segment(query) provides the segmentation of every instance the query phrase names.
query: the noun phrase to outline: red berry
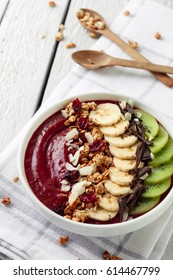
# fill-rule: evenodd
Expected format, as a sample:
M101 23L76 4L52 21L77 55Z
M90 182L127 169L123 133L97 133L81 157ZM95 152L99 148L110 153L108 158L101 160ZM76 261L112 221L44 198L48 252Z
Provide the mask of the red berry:
M78 123L79 127L83 130L86 130L88 127L89 123L89 119L85 117L81 117L81 119L80 117Z
M72 171L68 171L65 176L65 179L69 182L74 183L79 181L80 174L78 170L74 170Z
M95 193L93 192L89 192L84 194L80 197L80 200L85 203L91 203L95 202L97 198Z
M96 152L101 150L103 146L104 148L105 144L103 140L97 140L93 142L90 146L90 151L92 152Z
M80 115L82 107L81 108L81 103L79 99L77 98L73 101L72 105L73 103L73 109L76 114L76 115Z

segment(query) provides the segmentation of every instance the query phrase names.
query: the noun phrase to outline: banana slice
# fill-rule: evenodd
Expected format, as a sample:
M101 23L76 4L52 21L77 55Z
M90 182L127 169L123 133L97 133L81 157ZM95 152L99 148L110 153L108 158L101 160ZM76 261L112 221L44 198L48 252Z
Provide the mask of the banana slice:
M110 180L106 180L104 185L106 190L111 194L117 196L119 196L127 194L131 191L130 187L126 186L120 186Z
M107 211L103 209L99 208L95 211L90 211L92 210L88 209L87 210L89 214L89 218L100 221L108 221L112 219L116 216L118 212L117 211L113 212Z
M114 147L122 148L129 147L133 145L137 142L137 137L133 135L125 135L124 137L124 135L120 137L113 137L105 136L105 138L108 142L110 144L116 146Z
M90 118L99 125L102 126L109 126L113 124L118 122L120 120L121 116L121 112L119 108L116 104L109 103L105 103L97 106L96 110L91 111L89 117Z
M114 166L118 168L118 169L122 171L127 172L135 167L136 163L136 160L131 159L133 160L120 159L115 157L113 159ZM142 161L139 165L139 167L143 167L144 163Z
M100 129L105 136L111 136L109 137L119 136L125 133L125 132L129 125L129 121L128 120L124 120L121 118L119 122L111 126L107 126L106 128L106 126L100 127Z
M112 195L112 194L107 193L103 195L99 195L98 198L99 196L99 201L98 203L100 207L107 211L114 212L119 210L118 198Z
M132 146L127 148L118 148L113 145L110 145L109 147L111 154L117 158L122 159L135 159L136 157L136 152L138 144L139 143L137 143Z
M131 175L126 172L120 171L118 168L114 167L110 167L109 170L109 174L110 180L119 185L127 186L131 186L130 185L133 179L133 175Z

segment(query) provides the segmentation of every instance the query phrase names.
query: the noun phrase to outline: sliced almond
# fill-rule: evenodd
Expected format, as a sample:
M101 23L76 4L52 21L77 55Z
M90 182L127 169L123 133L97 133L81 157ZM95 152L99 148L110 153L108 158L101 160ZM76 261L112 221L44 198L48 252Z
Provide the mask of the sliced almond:
M66 134L66 141L68 141L74 138L74 136L78 135L78 132L76 128L73 129Z

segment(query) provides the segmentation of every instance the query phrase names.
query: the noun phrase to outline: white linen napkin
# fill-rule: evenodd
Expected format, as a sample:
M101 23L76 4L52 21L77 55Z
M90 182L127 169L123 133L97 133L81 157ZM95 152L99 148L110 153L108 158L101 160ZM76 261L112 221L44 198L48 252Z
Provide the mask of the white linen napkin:
M0 203L0 259L102 259L102 254L107 249L111 254L118 255L125 259L156 259L167 258L164 252L170 247L173 229L173 210L171 206L159 219L150 225L135 232L122 236L107 238L90 237L77 235L63 230L50 222L40 215L31 203L26 194L20 182L14 183L12 179L18 175L17 164L17 153L21 138L26 128L24 128L4 152L0 155L0 198L10 195L12 203L8 208ZM88 71L76 66L58 87L54 91L51 96L47 101L39 110L36 115L40 114L46 108L58 100L67 96L74 96L80 93L98 92L107 93L114 92L144 101L154 106L162 113L168 117L168 121L173 119L173 112L172 108L173 100L173 89L168 88L158 81L147 71L122 68L118 67L93 71ZM139 50L142 54L153 62L168 65L173 64L173 11L158 4L149 1L141 0L131 0L124 10L129 10L131 15L127 17L122 14L116 19L111 28L115 32L121 36L125 41L137 41L139 45ZM95 45L94 49L100 50L101 49L110 54L119 57L130 58L114 44L102 36ZM70 240L65 248L58 245L57 238L65 235L69 236ZM163 38L158 40L154 37L156 32L160 32ZM173 258L173 254L170 249L168 254L169 258ZM35 116L29 121L32 122Z

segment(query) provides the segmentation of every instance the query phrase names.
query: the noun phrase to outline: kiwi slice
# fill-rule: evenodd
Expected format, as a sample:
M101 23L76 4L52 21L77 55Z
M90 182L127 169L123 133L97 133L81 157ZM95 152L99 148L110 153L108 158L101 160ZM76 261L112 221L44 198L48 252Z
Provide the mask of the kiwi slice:
M131 215L138 215L143 214L149 211L153 208L158 204L160 200L160 196L152 198L141 198L141 200L139 202L130 212Z
M166 130L161 126L159 126L159 130L157 136L155 137L153 141L152 146L149 147L151 152L154 154L155 154L161 151L166 144L167 144L169 136L168 138L168 134Z
M156 154L155 155L153 160L149 162L149 165L154 166L158 166L162 164L164 164L170 161L173 156L173 142L171 138L169 138L168 142L164 148L158 153Z
M173 175L173 160L172 160L167 163L163 165L161 165L157 167L153 167L151 172L148 177L144 181L146 185L155 184L159 183L164 180L168 178Z
M150 198L159 196L161 195L168 190L171 184L171 177L170 177L166 179L165 180L155 184L145 186L147 187L145 192L142 195L142 197L146 198Z
M136 117L138 118L142 121L145 128L145 134L146 138L150 140L154 139L157 135L158 134L159 126L155 118L149 114L141 110L136 109L135 111L134 109Z

